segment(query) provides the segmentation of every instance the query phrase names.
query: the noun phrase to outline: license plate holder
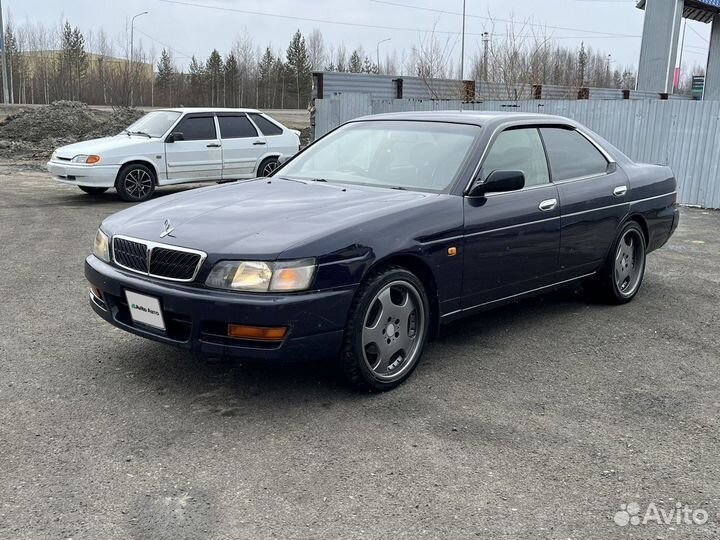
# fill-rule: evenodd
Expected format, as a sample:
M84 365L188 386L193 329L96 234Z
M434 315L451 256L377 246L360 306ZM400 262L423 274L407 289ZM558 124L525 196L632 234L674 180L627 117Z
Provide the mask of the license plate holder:
M152 328L157 330L166 331L166 328L162 309L159 298L142 294L127 290L125 290L126 299L131 318L134 323Z

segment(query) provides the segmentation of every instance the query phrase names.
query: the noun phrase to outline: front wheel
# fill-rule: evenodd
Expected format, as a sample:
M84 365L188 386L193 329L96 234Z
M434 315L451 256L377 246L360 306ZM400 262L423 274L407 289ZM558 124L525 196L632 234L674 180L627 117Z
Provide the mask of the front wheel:
M419 362L428 335L430 311L428 298L422 283L416 276L404 268L393 266L372 275L360 288L352 305L346 326L341 360L344 377L355 388L367 391L385 391L396 387L408 378Z
M614 304L623 304L632 300L639 290L643 280L646 263L646 244L644 232L638 223L630 220L621 230L612 246L605 264L595 279L588 284L588 288L592 297L605 303Z
M122 200L129 202L142 202L151 198L155 190L155 173L148 167L141 164L131 164L121 169L116 180L116 188L118 193Z
M92 195L99 195L107 191L110 188L102 187L79 186L78 186L80 190L87 194Z

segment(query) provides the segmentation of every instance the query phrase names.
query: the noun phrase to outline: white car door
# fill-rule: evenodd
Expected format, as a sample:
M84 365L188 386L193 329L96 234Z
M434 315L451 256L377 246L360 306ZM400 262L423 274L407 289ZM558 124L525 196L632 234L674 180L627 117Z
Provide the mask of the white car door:
M172 131L171 136L167 139L174 141L165 143L168 183L174 183L210 180L219 180L222 176L222 149L221 142L217 134L215 118L212 113L193 113L185 116Z
M223 150L223 169L222 173L223 179L234 179L255 176L255 170L258 159L266 153L267 145L265 139L256 129L244 113L218 113L217 117L221 135Z
M264 136L267 144L267 152L288 157L295 155L299 150L299 138L293 131L286 128L275 121L263 113L249 113L249 117Z

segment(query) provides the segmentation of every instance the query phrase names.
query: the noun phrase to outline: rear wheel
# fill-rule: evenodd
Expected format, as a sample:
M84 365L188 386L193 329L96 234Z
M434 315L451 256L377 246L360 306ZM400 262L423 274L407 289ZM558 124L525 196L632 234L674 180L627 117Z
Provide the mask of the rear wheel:
M131 164L121 169L119 173L116 182L116 188L119 195L124 201L131 202L141 202L150 199L154 193L156 181L154 172L147 166L140 164Z
M99 195L107 191L110 188L100 187L78 186L80 190L90 195Z
M258 176L262 177L266 177L270 175L279 165L279 161L277 157L271 157L262 161L258 169Z
M350 311L346 328L341 360L344 377L355 388L368 391L381 391L393 389L407 379L418 364L428 335L430 310L427 295L421 282L415 275L403 268L393 266L372 275L359 289Z
M623 304L632 300L640 289L644 275L646 259L646 243L644 233L639 224L634 221L629 221L621 230L613 245L603 268L595 279L588 284L589 291L594 299L611 304Z

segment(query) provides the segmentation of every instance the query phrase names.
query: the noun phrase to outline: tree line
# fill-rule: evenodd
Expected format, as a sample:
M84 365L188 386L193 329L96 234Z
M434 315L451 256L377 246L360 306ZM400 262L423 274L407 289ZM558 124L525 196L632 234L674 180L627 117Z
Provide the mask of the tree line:
M169 47L146 49L141 35L131 48L128 31L113 39L102 30L84 31L66 21L54 28L28 22L18 26L10 19L5 28L5 43L9 76L10 98L13 103L49 103L60 99L80 100L90 104L160 106L243 106L263 108L306 108L311 98L312 72L319 70L453 79L460 78L457 37L438 38L434 31L429 32L408 50L387 50L383 58L372 58L361 45L349 50L344 43L326 44L321 31L316 28L306 35L297 30L285 48L277 49L271 45L259 46L247 32L242 33L225 54L215 49L206 58L186 57ZM464 78L510 85L552 84L575 88L584 87L634 88L636 75L633 66L617 67L607 53L582 45L576 48L566 47L529 25L506 25L503 31L493 31L466 56Z

